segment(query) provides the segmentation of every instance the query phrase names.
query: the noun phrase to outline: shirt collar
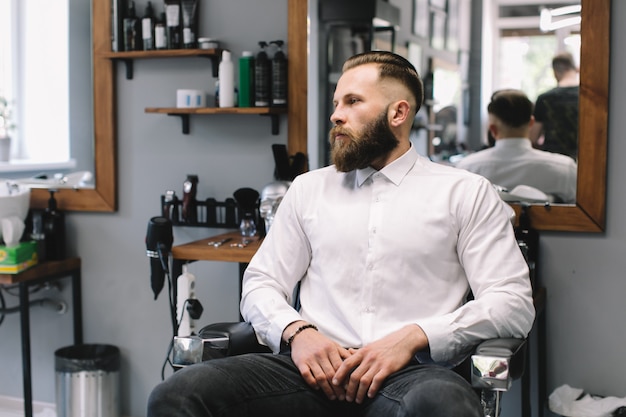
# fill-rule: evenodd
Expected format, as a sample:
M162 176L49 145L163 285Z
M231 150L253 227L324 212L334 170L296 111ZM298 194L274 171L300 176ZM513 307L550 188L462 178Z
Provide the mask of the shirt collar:
M521 137L519 138L505 138L496 140L495 146L499 148L514 148L512 147L519 148L532 148L531 141L527 138Z
M406 151L403 155L398 158L378 171L371 167L356 170L356 176L357 184L359 187L374 173L379 172L396 185L399 185L402 180L414 165L418 158L418 154L414 149L412 143L410 149Z

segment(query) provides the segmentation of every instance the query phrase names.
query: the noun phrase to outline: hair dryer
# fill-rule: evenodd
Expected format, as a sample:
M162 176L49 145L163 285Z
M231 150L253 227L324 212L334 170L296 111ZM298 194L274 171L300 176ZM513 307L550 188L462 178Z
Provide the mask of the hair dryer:
M151 276L151 287L154 293L155 301L164 285L165 274L169 273L168 262L173 240L172 222L167 218L158 216L150 219L145 240L146 244L146 255L150 258Z

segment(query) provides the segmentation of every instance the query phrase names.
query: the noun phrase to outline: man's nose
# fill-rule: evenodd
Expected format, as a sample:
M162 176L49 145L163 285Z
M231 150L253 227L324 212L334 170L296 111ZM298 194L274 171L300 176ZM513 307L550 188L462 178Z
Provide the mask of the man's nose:
M334 110L330 117L331 122L335 125L339 125L344 123L345 121L345 116L340 106L336 106Z

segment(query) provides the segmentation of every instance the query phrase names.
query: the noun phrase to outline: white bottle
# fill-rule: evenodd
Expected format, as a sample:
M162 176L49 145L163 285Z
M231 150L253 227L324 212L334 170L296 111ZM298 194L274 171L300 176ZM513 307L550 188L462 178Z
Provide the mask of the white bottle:
M222 59L219 65L218 75L219 81L219 107L234 107L234 70L233 63L231 59L231 52L225 49L222 53Z

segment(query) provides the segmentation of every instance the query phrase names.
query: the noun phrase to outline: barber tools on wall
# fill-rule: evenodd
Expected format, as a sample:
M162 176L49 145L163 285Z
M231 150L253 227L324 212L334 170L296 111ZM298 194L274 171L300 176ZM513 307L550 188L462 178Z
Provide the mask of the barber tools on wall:
M307 160L305 154L299 152L290 157L288 154L286 145L282 144L272 144L272 150L275 162L275 171L274 176L277 181L293 181L294 178L300 174L306 171Z
M164 285L165 277L169 272L168 262L173 242L173 236L172 223L168 218L157 216L150 219L145 240L146 246L146 255L150 258L151 278L151 287L154 294L154 299L156 300Z

